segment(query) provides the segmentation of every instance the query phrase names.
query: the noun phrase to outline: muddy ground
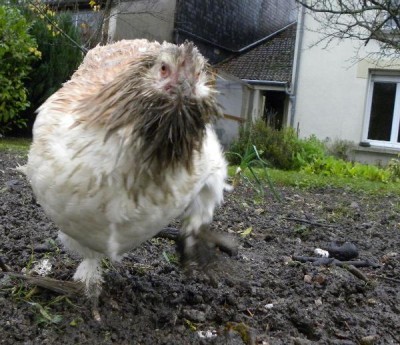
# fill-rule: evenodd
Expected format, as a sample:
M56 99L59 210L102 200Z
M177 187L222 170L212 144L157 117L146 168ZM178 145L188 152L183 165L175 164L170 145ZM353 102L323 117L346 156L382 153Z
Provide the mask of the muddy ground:
M91 304L83 297L65 297L47 289L37 288L0 270L0 344L239 344L386 344L400 344L400 198L396 196L379 197L353 193L347 190L329 188L309 191L288 187L279 187L284 202L280 203L267 194L264 202L256 202L250 189L242 186L226 196L226 201L216 214L213 229L230 235L239 243L239 254L233 258L218 252L215 264L204 272L185 273L176 261L177 256L173 240L153 239L132 252L120 263L105 263L106 271L104 289L97 308L102 321L94 319ZM53 265L49 277L70 281L78 262L58 244L56 227L46 217L33 198L30 187L19 173L11 169L25 161L24 155L4 151L0 155L0 254L13 272L27 272L45 258ZM362 267L352 271L345 267L317 265L290 260L292 255L315 256L314 248L325 248L334 241L354 243L359 251L359 260L374 262L380 267Z

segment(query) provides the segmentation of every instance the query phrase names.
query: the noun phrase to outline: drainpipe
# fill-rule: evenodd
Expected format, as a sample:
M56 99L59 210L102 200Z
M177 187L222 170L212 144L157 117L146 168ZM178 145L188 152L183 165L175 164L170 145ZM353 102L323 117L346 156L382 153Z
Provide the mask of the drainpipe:
M291 88L286 90L286 92L288 95L291 103L290 120L289 125L294 129L294 122L296 110L296 101L298 82L299 71L300 65L300 61L302 45L304 29L304 19L305 9L302 5L299 12L297 28L296 40L294 60L294 65L292 79Z

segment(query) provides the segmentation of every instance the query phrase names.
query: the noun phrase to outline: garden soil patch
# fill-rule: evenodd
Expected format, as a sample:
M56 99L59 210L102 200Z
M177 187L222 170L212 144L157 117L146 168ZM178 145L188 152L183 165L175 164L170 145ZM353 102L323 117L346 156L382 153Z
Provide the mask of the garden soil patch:
M342 189L327 188L312 191L288 187L278 187L283 202L276 201L267 189L263 202L257 201L251 189L241 186L226 195L224 205L218 209L211 230L231 236L238 244L238 255L231 257L216 250L214 261L204 268L186 271L178 264L174 241L156 237L131 252L119 263L105 262L105 281L103 291L96 308L85 297L73 296L67 297L45 288L37 287L23 279L11 275L0 269L0 344L230 344L235 345L246 344L342 344L400 344L400 197L391 195L373 196ZM56 226L47 218L37 203L25 178L13 168L26 161L25 155L3 151L0 155L0 256L11 271L23 274L30 271L45 259L51 268L49 277L69 282L79 261L58 243ZM322 265L318 263L293 261L292 256L316 257L315 248L327 249L334 242L340 244L349 242L356 246L359 256L354 260L375 265L354 269L350 266Z

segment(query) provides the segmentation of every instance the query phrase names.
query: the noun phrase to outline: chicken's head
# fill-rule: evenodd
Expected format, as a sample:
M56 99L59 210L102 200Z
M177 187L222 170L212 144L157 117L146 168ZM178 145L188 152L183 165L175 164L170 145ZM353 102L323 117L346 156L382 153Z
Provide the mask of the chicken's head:
M204 97L208 97L213 91L210 87L212 80L210 76L209 67L204 58L199 52L197 48L191 43L187 43L179 46L167 43L164 43L154 65L151 69L150 72L154 79L154 87L159 90L173 97L184 97L200 99Z

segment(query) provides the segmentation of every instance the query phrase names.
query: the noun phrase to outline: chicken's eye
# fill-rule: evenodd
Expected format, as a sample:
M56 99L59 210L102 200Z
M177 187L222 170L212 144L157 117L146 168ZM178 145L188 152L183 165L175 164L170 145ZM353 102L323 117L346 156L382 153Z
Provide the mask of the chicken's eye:
M161 77L165 78L169 76L169 70L168 66L164 63L163 63L160 68L160 73Z

